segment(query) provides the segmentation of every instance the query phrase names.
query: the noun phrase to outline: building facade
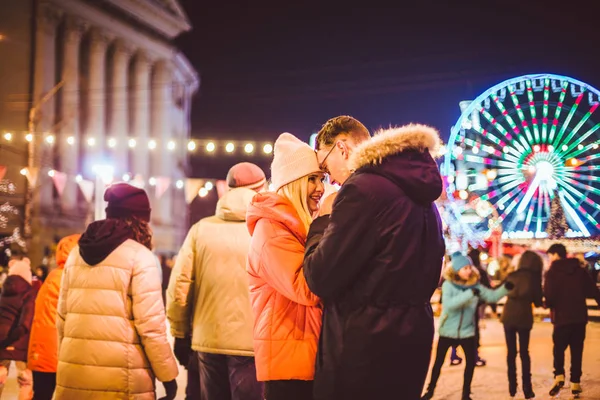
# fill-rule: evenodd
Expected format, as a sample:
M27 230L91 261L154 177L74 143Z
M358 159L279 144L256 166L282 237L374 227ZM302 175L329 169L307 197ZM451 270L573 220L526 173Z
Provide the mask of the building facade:
M40 261L58 237L81 231L93 217L94 205L81 182L98 183L96 166L107 165L112 167L115 180L133 179L148 190L152 202L155 245L158 252L174 252L182 242L187 224L187 209L183 191L174 184L185 177L188 161L185 145L190 134L190 100L199 87L199 76L186 58L173 44L173 38L192 28L177 0L34 0L18 1L2 0L2 12L0 16L0 57L12 62L0 64L0 130L13 133L11 143L0 148L0 165L8 165L7 178L17 183L18 193L24 200L15 199L15 203L23 205L22 224L34 262Z

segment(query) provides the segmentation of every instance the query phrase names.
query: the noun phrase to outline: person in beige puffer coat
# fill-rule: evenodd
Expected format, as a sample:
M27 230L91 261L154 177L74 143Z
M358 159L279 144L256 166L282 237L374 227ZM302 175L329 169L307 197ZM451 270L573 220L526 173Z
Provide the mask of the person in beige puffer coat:
M177 364L167 339L166 322L161 290L161 277L156 258L151 251L150 208L148 196L143 190L125 183L115 183L106 190L103 200L108 201L107 219L91 223L67 259L63 274L57 312L57 323L59 342L57 377L55 400L93 399L155 400L155 377L164 384L168 399L174 399L177 391L176 378L178 374Z
M167 314L175 341L175 353L184 366L198 361L199 375L191 376L193 369L188 369L188 397L212 400L263 400L263 385L257 381L253 345L253 317L249 297L246 261L251 239L245 224L247 209L254 195L264 188L266 181L264 173L257 165L245 162L232 166L227 177L228 190L219 200L215 215L201 220L192 226L180 251L173 269L167 293ZM194 379L199 379L200 395L196 397L189 390L190 383ZM195 353L190 355L190 344Z

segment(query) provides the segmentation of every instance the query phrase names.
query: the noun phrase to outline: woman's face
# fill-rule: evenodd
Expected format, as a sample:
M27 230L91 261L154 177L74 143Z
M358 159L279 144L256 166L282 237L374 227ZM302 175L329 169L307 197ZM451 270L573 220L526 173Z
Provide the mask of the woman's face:
M463 267L459 270L458 274L461 279L465 281L469 280L473 272L472 269L474 268L470 265L468 265Z
M325 173L316 173L309 175L308 183L307 200L307 204L311 212L314 213L319 210L319 203L324 192L324 184L323 184L325 177Z

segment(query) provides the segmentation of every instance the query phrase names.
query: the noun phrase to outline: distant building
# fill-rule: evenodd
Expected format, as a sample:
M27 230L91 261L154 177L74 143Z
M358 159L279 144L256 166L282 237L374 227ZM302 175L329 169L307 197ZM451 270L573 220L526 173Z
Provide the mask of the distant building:
M16 184L17 192L12 203L23 208L23 224L31 229L30 252L35 262L41 261L44 252L61 236L81 231L93 216L94 205L84 193L81 180L94 181L93 165L112 164L116 180L137 176L148 191L152 201L155 244L158 251L176 251L184 237L187 226L187 209L183 191L175 187L175 181L184 178L188 162L185 145L190 134L190 100L199 87L199 76L187 59L172 43L173 39L192 27L177 0L34 0L4 2L0 15L0 132L13 132L10 144L0 138L0 165L8 166L6 177ZM26 176L35 173L29 216L25 216L26 178L18 173L26 173L19 167L28 168ZM66 181L59 192L48 171L57 171ZM34 136L26 137L31 107L37 108L33 114ZM46 96L58 83L59 87L55 94Z

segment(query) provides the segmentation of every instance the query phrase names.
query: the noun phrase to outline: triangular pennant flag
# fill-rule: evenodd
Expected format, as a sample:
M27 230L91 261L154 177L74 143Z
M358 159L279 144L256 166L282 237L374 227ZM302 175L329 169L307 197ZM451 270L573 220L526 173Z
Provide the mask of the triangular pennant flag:
M168 177L157 177L156 180L155 195L158 200L161 196L166 192L169 187L171 179Z
M87 180L79 180L78 184L82 193L83 193L84 197L88 203L92 203L91 202L93 198L94 191L94 187L95 185L93 181Z
M140 174L137 174L131 182L131 186L132 185L136 187L141 188L143 189L145 185L145 181L144 180Z
M216 185L218 196L219 199L227 192L228 188L227 182L224 180L217 180Z
M39 168L37 167L29 167L27 168L26 169L26 176L31 187L35 187L36 185L39 173Z
M6 173L7 169L7 167L2 165L0 165L0 179L1 181L4 177Z
M58 171L54 171L54 174L52 175L52 179L59 195L60 197L64 191L67 181L67 174Z
M185 198L187 203L189 204L195 199L198 194L199 189L202 187L203 181L202 179L196 179L188 178L185 182Z

